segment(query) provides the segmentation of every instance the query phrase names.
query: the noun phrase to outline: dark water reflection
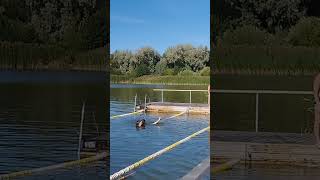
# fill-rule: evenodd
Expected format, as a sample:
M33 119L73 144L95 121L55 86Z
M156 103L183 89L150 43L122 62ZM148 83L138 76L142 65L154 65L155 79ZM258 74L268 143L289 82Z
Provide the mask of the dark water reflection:
M12 82L8 80L6 82L2 81L0 91L0 174L2 174L34 168L51 165L77 159L77 153L80 122L81 108L83 101L86 101L86 111L83 131L85 135L90 135L95 136L97 133L96 127L98 127L100 133L107 135L108 126L106 120L107 98L106 85L101 81L97 81L97 77L105 77L104 73L98 74L86 74L86 76L90 76L94 79L91 83L89 78L81 83L80 79L85 74L72 73L66 73L63 80L59 79L61 76L51 81L43 81L36 78L38 76L44 79L48 75L51 79L52 74L40 73L35 73L30 76L24 74L25 78L21 80L22 74L14 75L19 78ZM82 167L77 167L73 169L65 169L32 176L20 179L106 179L109 175L108 159L105 161L98 162ZM5 79L3 75L1 79ZM78 79L74 81L71 79Z
M313 124L313 114L312 110L314 105L312 95L273 95L265 94L263 95L259 95L259 131L274 132L293 132L298 133L311 132ZM213 94L212 104L213 116L212 122L214 122L215 128L217 130L230 130L253 131L255 130L255 94ZM257 89L262 90L287 90L312 91L313 77L309 76L298 77L274 76L222 76L216 75L212 80L213 88L218 89L232 89L253 90Z

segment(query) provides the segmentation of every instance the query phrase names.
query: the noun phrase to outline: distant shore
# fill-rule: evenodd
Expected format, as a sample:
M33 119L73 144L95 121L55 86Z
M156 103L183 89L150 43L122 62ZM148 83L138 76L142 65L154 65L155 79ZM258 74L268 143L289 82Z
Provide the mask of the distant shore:
M296 69L285 69L281 70L277 69L278 70L268 69L243 69L232 68L234 69L228 68L224 68L226 69L217 69L211 70L211 75L252 75L257 76L255 75L270 76L310 76L318 74L320 71L316 70Z
M172 75L168 76L150 75L146 75L139 77L130 77L123 75L111 75L110 82L116 84L151 84L172 85L206 85L210 84L210 76L186 76Z
M106 75L105 72L91 71L25 71L21 72L11 71L0 71L0 83L44 83L48 84L57 83L68 83L66 84L73 83L81 84L86 83L86 84L93 83L104 83Z

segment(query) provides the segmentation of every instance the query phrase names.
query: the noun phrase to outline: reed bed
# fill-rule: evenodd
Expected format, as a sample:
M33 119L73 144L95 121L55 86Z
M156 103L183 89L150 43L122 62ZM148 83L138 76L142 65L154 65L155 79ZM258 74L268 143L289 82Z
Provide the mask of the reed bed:
M211 72L214 74L224 73L239 74L259 74L282 75L306 75L313 74L320 71L320 48L318 47L287 46L248 46L240 45L242 46L219 47L215 48L213 54L213 65L214 67Z
M208 85L210 82L210 76L177 76L179 75L171 76L167 76L151 75L147 75L135 78L124 75L111 75L111 83L121 83L140 84L154 84L173 85Z
M106 58L107 52L105 48L101 48L93 50L81 52L74 52L64 48L57 46L30 43L14 42L5 42L1 41L0 44L0 70L13 70L22 71L29 70L33 71L38 70L83 70L106 71Z

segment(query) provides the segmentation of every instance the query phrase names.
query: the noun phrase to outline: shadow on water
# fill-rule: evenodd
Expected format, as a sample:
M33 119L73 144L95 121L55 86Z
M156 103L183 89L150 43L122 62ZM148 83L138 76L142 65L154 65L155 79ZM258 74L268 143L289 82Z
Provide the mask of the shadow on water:
M97 135L97 126L100 134L108 135L108 125L106 121L107 113L107 100L105 83L101 80L106 76L102 73L57 73L54 79L54 73L12 73L14 78L10 82L10 76L6 76L8 71L5 76L1 76L0 101L0 120L1 124L0 129L0 174L2 174L50 165L63 162L77 159L77 152L82 101L86 101L86 111L83 131L85 135ZM28 177L24 179L40 179L46 177L53 179L78 179L83 176L84 178L105 179L109 174L108 160L105 162L97 162L81 168L77 167L73 169L55 171ZM85 81L80 79L86 76Z

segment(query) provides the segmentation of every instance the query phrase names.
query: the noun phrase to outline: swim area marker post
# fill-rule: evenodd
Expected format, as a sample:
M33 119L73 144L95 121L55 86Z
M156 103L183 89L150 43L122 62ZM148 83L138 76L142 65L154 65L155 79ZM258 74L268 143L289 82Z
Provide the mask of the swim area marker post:
M137 100L137 94L135 95L134 108L134 112L136 112Z
M145 94L145 100L144 104L145 102L144 109L145 114L146 112L147 107L146 109L147 103L147 94Z
M78 150L78 159L80 159L80 154L81 148L82 142L81 144L82 138L82 134L83 126L84 116L85 106L85 102L84 100L82 107L81 115L81 119L80 130L79 135Z

